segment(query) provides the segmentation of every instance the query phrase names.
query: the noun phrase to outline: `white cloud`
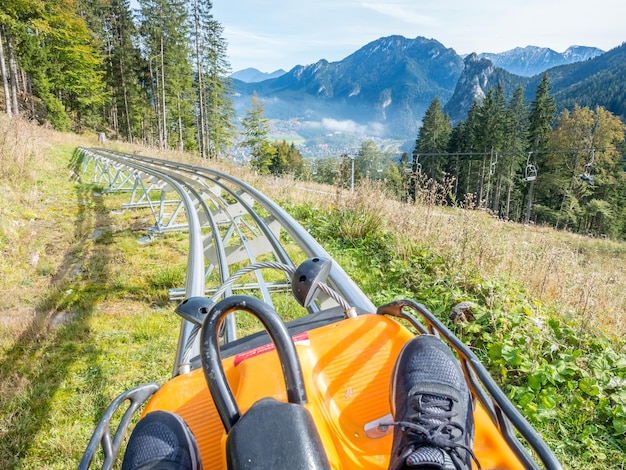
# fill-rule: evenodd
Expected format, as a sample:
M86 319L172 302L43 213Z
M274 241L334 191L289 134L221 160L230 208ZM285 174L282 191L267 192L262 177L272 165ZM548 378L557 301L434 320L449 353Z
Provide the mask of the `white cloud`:
M341 121L330 118L323 118L322 121L322 126L329 130L336 132L342 132L354 134L365 134L368 126L361 125L351 120L343 120Z
M384 134L385 128L383 124L374 122L367 124L359 124L352 120L338 120L330 118L324 118L320 121L307 121L303 123L303 127L315 129L324 129L330 132L336 132L366 136L379 136Z

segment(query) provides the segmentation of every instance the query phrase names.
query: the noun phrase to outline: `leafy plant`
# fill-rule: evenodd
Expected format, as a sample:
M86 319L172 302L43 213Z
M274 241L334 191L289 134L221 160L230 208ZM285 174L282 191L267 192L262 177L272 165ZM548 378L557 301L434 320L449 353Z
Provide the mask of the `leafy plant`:
M534 299L524 287L504 276L488 280L471 271L466 271L430 249L389 230L382 219L373 230L350 237L350 232L339 229L344 221L367 220L367 216L348 208L329 210L307 204L289 207L290 212L316 236L377 305L402 297L408 297L423 303L466 343L471 346L512 401L539 431L563 461L573 468L610 468L610 462L620 461L626 451L626 361L624 341L611 339L585 328L584 321L567 321L557 311ZM463 300L471 300L475 305L475 319L469 323L455 325L447 319L452 306Z

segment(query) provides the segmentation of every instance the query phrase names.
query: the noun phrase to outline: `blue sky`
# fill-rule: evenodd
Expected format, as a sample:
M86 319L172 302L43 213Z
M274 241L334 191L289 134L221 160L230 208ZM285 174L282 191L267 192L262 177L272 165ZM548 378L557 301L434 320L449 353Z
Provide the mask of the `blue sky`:
M551 48L561 53L570 45L594 46L606 50L616 47L626 40L626 1L622 0L377 0L365 1L349 0L213 0L213 15L223 26L232 71L253 67L265 72L271 72L280 68L288 70L297 65L308 65L325 58L331 62L341 60L368 43L383 36L400 35L410 38L421 36L435 39L460 54L475 52L501 52L517 47L531 45Z

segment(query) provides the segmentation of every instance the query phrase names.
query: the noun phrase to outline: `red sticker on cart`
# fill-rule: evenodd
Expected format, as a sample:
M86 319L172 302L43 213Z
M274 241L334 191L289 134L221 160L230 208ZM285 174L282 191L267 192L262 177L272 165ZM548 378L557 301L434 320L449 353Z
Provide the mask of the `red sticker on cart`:
M271 341L270 343L241 353L237 354L234 359L234 366L236 366L245 360L252 357L265 353L269 351L275 350L275 346ZM310 344L309 336L308 331L306 331L292 336L293 343L297 345L309 346Z

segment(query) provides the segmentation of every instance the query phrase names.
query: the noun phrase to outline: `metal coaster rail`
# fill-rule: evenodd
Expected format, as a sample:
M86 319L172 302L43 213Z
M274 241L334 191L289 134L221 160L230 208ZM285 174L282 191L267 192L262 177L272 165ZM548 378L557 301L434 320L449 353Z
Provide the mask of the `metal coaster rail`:
M204 280L217 268L222 283L231 273L231 265L244 262L254 263L262 255L284 264L296 267L280 241L282 230L292 239L306 258L318 256L332 259L323 247L285 211L253 187L234 177L218 170L187 164L108 150L80 147L82 161L80 170L83 174L93 165L93 183L104 186L104 191L129 193L129 202L121 205L123 209L149 207L156 223L149 229L152 234L185 229L189 234L189 253L187 263L185 289L170 289L170 298L179 300L206 295L207 291ZM374 305L338 264L333 261L328 283L352 305L362 311L375 311ZM185 372L189 367L184 358L190 357L188 340L193 334L193 324L183 319L178 344L173 375ZM286 283L266 282L261 273L257 272L257 283L233 285L236 290L258 288L264 300L272 305L270 290L289 287ZM228 317L224 341L234 341L237 337L234 318ZM197 340L192 346L192 355L198 354ZM319 308L313 304L310 308L313 313ZM187 223L178 222L184 214ZM263 217L259 212L270 214Z
M288 214L267 197L246 183L228 174L208 168L108 150L79 148L82 174L93 165L93 183L103 186L105 191L128 193L130 201L121 208L149 208L156 222L149 232L155 234L176 230L187 230L189 247L184 288L170 290L171 299L199 300L207 295L229 297L234 290L255 289L265 302L272 306L272 291L290 288L290 280L269 282L256 270L256 283L244 283L232 274L243 266L251 268L260 260L268 264L277 264L296 270L294 259L299 263L306 258L321 257L333 260L327 284L360 313L379 313L408 321L420 334L429 333L439 335L457 352L471 389L511 448L526 468L539 468L518 440L513 427L537 454L546 469L560 470L561 466L548 447L499 388L472 351L457 338L431 313L422 305L409 301L396 301L377 309L355 283L314 238ZM79 466L80 470L89 468L98 447L102 446L105 462L102 468L110 468L120 450L123 435L135 410L159 387L155 384L147 384L125 392L114 401L97 427ZM199 354L198 325L183 317L172 377L191 371L191 358ZM311 314L334 306L344 306L332 295L323 292L320 304L312 303L308 309ZM113 438L110 431L111 415L128 400L130 404ZM224 342L237 340L235 320L231 315L226 318ZM221 286L218 290L207 289L206 281L216 268ZM289 254L281 240L290 237Z

